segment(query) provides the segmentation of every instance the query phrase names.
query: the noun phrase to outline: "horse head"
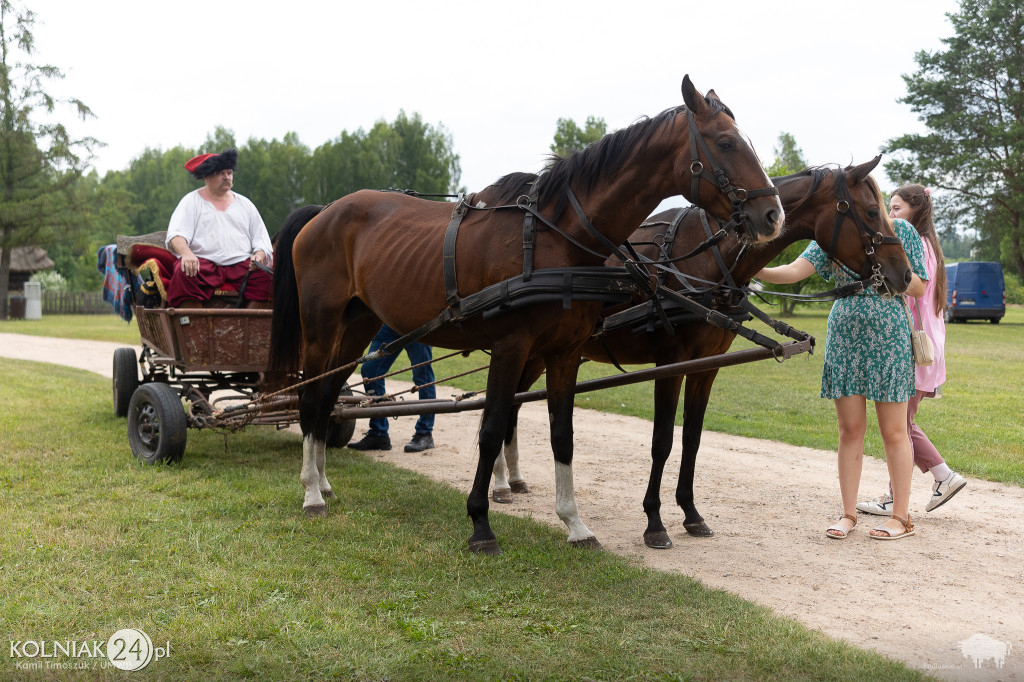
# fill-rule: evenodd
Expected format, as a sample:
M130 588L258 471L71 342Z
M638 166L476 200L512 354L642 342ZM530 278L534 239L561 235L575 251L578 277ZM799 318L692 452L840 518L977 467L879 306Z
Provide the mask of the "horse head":
M837 210L830 219L827 211L819 212L815 228L815 237L819 244L830 246L827 252L885 295L903 293L911 282L912 272L901 242L895 233L884 206L883 196L876 182L869 174L882 159L879 155L870 161L843 169L833 169L831 173Z
M678 156L676 161L678 190L687 199L727 223L743 241L762 242L778 236L783 224L785 215L777 190L772 184L748 140L738 127L731 111L712 90L705 96L697 91L687 75L682 81L682 92L686 108L688 145L678 147Z

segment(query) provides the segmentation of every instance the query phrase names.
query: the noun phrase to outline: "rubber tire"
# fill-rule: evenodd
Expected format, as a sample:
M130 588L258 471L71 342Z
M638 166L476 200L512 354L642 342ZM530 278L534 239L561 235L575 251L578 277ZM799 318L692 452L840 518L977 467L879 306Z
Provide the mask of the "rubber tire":
M955 321L954 320L952 313L947 309L944 313L944 319L945 323L949 324Z
M160 462L173 463L182 460L187 440L187 425L185 413L180 397L169 385L161 383L148 383L140 386L133 394L128 411L128 439L134 456L145 464L155 464Z
M993 324L999 324L1001 318L997 317L993 317L995 318L990 318L990 322Z
M356 427L356 420L347 419L346 420L336 421L332 420L327 433L326 442L327 447L332 448L341 448L346 446L351 440L354 435ZM343 390L340 395L351 396L352 392L349 390Z
M138 376L138 364L135 350L131 348L117 348L113 354L112 387L114 412L117 417L127 417L130 401L140 383Z

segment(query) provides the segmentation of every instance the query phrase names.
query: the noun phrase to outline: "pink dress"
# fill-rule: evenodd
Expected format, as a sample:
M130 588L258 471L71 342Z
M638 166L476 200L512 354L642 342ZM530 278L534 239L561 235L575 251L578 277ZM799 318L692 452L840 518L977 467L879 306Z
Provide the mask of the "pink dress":
M937 261L929 241L922 239L925 253L925 263L928 276L925 293L918 299L906 297L916 327L924 330L932 341L935 351L935 360L931 366L916 366L916 390L930 394L946 381L946 373L944 356L945 334L945 325L942 315L935 309L934 300L935 280Z

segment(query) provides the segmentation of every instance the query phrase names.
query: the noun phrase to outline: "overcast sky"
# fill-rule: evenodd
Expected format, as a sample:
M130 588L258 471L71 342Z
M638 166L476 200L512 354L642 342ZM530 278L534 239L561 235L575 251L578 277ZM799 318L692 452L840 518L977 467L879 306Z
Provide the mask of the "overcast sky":
M810 164L863 162L874 156L889 137L925 130L907 105L897 102L906 92L901 75L916 73L915 52L940 50L953 31L945 14L959 9L956 0L862 0L842 3L825 0L703 0L454 2L287 0L205 1L40 0L30 3L37 14L35 62L57 65L67 77L49 90L82 99L97 116L72 130L105 141L93 164L101 173L123 168L146 148L199 147L218 124L232 130L240 146L250 138L279 139L292 130L310 148L383 119L392 121L401 108L449 131L462 164L462 184L473 192L511 171L539 171L548 153L558 117L570 117L582 124L588 115L603 117L612 131L681 103L680 83L687 72L700 92L712 89L729 105L765 163L772 161L780 132L792 133ZM884 189L893 185L882 172L875 173Z

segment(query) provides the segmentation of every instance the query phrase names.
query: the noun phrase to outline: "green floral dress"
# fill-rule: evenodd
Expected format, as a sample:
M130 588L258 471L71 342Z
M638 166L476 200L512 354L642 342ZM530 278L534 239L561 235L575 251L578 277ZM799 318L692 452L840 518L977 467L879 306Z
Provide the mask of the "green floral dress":
M876 402L906 402L915 392L915 374L910 341L910 328L901 296L883 298L873 288L835 302L828 317L821 396L828 399L859 395ZM848 284L858 279L849 269L830 260L815 241L799 256L809 261L822 278L833 281L837 286ZM923 279L927 279L923 246L917 231L906 220L896 219L894 223L895 232L902 242L913 272Z

